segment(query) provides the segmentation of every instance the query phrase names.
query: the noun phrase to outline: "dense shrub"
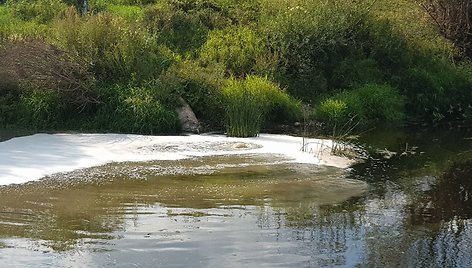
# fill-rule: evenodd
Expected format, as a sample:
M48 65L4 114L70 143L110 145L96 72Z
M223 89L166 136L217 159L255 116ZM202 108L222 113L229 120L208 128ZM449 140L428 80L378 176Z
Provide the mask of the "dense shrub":
M159 35L159 41L164 43L177 52L191 55L205 43L209 31L214 30L222 30L235 25L247 25L258 20L260 16L260 6L259 1L247 0L202 0L198 1L190 0L164 0L157 3L146 8L144 16L144 22L148 29Z
M123 5L110 5L108 6L107 7L107 11L120 17L124 19L129 22L139 22L143 20L144 16L144 10L143 8L139 6Z
M405 63L403 54L408 54L401 37L394 33L389 24L372 18L368 12L367 8L362 1L314 1L310 2L296 1L292 4L285 4L284 10L280 10L268 15L261 27L261 31L265 33L269 48L279 55L279 64L275 75L276 79L288 88L289 92L307 102L311 101L340 88L352 87L364 83L380 83L384 82L382 73L389 74ZM365 72L356 68L366 68Z
M0 126L5 126L14 123L18 118L19 91L13 87L8 87L2 83L0 83Z
M66 115L66 105L58 92L36 88L37 89L31 89L23 92L19 104L19 111L17 111L20 115L19 122L26 126L43 129L46 128L55 128L62 123Z
M95 78L88 70L87 63L81 59L67 53L39 39L31 39L16 41L8 40L0 51L0 91L0 124L19 124L29 127L42 129L63 127L65 122L85 111L91 109L97 102L95 88Z
M88 17L81 17L76 13L74 9L69 9L63 18L56 23L57 37L56 42L65 49L74 53L91 63L91 68L96 75L105 81L126 81L132 79L144 80L152 77L156 77L170 65L173 59L172 53L167 49L156 42L156 38L149 34L144 29L133 27L120 18L109 14L100 14Z
M292 99L275 84L265 78L254 76L249 76L244 80L237 80L233 78L229 79L226 86L222 89L225 103L226 119L226 128L228 136L245 137L256 136L259 132L266 119L268 114L279 109L284 110L284 115L297 114L300 108L297 102Z
M38 22L43 23L49 22L59 14L63 10L67 7L61 0L8 0L7 5L12 11L15 16L23 20L34 20Z
M202 121L204 126L214 129L222 129L224 120L224 111L221 90L225 83L224 70L221 65L213 65L205 67L201 67L197 63L190 61L183 61L171 67L167 73L159 78L159 80L154 82L160 90L162 98L170 97L173 99L165 101L168 103L175 103L175 105L179 105L178 97L182 97L192 108L198 119Z
M348 42L352 35L351 31L357 21L352 11L337 12L333 5L316 1L312 3L302 3L295 1L294 3L279 7L283 10L274 11L275 16L267 16L263 23L262 28L266 35L271 49L277 51L282 56L278 70L278 80L287 85L290 92L307 101L314 98L327 90L328 82L327 72L330 65L344 58L344 53L348 53L350 49Z
M175 133L177 130L178 122L176 114L163 105L152 88L138 87L131 85L124 86L116 85L116 86L101 88L100 95L102 103L94 119L94 128L102 130L148 134L169 133Z
M232 20L234 25L249 25L257 23L260 19L262 14L263 6L262 1L258 0L220 0L221 5L224 6Z
M14 16L10 8L0 6L0 46L2 41L9 39L21 39L35 37L44 36L49 30L47 26L39 23L35 21L25 21L18 18Z
M441 60L437 60L421 66L408 69L400 84L401 91L407 98L407 112L411 117L425 121L432 122L436 122L445 119L470 119L470 103L472 103L472 82L468 73L459 67Z
M200 19L198 15L190 14L168 3L164 2L164 3L154 5L147 8L144 13L144 22L148 29L156 35L159 41L165 44L175 51L181 53L190 53L200 47L205 42L208 30Z
M320 103L316 113L317 118L331 124L344 124L354 119L359 125L364 126L378 122L384 123L401 121L404 117L404 100L397 90L387 85L382 85L368 84L361 87L351 90L339 93Z
M258 59L268 52L262 38L254 31L246 27L232 27L222 30L210 31L208 39L201 51L200 56L203 62L217 62L222 64L225 66L229 73L239 76L247 74L251 74Z
M316 110L316 115L319 120L326 122L329 126L340 125L346 123L349 118L348 108L347 103L341 100L330 98L320 102Z
M254 92L258 92L263 99L263 111L265 116L263 122L270 122L275 123L290 122L299 119L301 116L301 106L300 102L289 95L276 84L268 79L267 77L249 76L244 81L247 89Z
M339 62L337 66L333 70L332 77L330 83L330 87L335 89L340 88L351 88L362 85L368 83L382 83L384 80L384 74L380 70L379 66L375 60L371 58L359 57L349 57Z
M356 120L362 125L403 120L404 106L408 118L426 122L472 118L472 68L470 63L455 64L451 59L462 60L452 43L441 36L424 11L414 1L294 0L88 0L89 12L84 15L77 11L81 1L69 0L9 0L0 6L0 123L38 120L38 126L48 124L55 126L86 122L88 128L151 133L174 131L172 110L180 104L180 97L188 102L198 117L210 130L223 128L225 112L228 126L253 125L240 136L255 135L264 124L292 121L300 116L300 104L270 81L278 83L293 96L309 104L317 104L316 117L330 125L340 125ZM168 118L156 123L154 118Z
M158 2L160 0L89 0L89 3L90 1L92 5L94 4L103 5L113 4L122 5L146 5ZM70 1L72 1L71 0L67 0Z

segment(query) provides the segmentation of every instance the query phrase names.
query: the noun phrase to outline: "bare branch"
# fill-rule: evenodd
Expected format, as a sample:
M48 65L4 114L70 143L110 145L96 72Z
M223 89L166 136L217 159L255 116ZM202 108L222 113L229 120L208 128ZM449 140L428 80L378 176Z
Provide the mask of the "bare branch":
M438 27L438 28L445 38L450 40L470 58L472 58L472 18L471 14L472 10L472 0L419 0L420 5L429 15Z
M48 44L42 40L36 39L34 40L8 41L0 53L0 60L3 66L0 66L0 73L10 75L9 79L14 81L19 85L25 85L39 89L55 91L62 95L66 101L75 105L79 110L83 110L88 104L99 103L95 95L95 80L93 75L88 69L88 64L78 57L67 53L52 45Z

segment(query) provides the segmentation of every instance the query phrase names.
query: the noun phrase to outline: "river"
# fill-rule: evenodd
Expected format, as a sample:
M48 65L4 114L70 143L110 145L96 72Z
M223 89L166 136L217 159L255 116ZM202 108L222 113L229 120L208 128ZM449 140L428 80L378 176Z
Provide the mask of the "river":
M472 159L472 132L467 129L439 129L426 131L406 129L387 129L365 133L358 142L371 152L371 157L347 170L306 164L277 164L280 156L266 155L234 155L203 157L179 160L113 164L50 176L40 181L0 187L0 266L19 267L134 267L354 267L472 267L472 195L472 181L466 159Z

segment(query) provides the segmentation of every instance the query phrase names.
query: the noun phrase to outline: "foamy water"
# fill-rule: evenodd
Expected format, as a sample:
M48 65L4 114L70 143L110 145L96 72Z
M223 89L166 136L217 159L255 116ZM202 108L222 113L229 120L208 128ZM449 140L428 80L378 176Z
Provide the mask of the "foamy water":
M283 135L262 134L253 138L230 138L220 135L161 136L151 136L120 134L36 134L29 136L16 138L0 143L0 185L17 184L38 180L49 175L102 165L113 162L171 160L217 155L240 154L270 154L286 156L289 162L325 165L343 168L347 167L353 162L345 158L334 156L329 153L333 142L329 140L306 139L306 151L302 152L302 138Z

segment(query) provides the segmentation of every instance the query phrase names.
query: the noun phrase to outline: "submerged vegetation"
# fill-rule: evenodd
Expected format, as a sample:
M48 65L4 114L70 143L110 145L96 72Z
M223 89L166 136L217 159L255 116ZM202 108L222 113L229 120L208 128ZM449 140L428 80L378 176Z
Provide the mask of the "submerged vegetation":
M472 120L472 82L469 44L455 21L433 12L432 8L441 1L420 3L406 0L320 1L250 0L90 0L87 14L77 5L77 1L49 0L7 0L0 3L0 125L23 125L40 129L67 129L145 133L169 133L178 131L178 121L174 109L181 105L180 98L186 100L206 129L224 129L232 136L255 136L263 128L274 124L291 123L301 120L302 103L311 106L310 118L319 121L329 129L347 125L363 128L385 122L434 124L445 120ZM438 28L436 17L445 20Z

